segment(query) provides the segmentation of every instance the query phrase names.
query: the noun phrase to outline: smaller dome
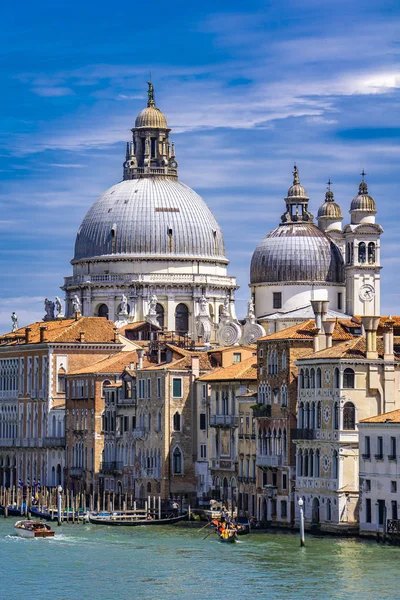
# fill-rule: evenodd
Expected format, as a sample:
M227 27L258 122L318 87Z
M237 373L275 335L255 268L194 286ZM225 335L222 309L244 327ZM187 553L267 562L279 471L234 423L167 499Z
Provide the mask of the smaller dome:
M165 116L160 109L154 106L146 106L138 115L135 122L135 128L147 127L150 128L158 128L167 129L167 121Z
M350 212L357 211L362 211L376 213L376 205L374 199L368 194L368 190L366 182L363 179L359 187L359 192L357 196L355 196L351 203Z
M334 196L333 191L329 189L325 195L325 202L320 206L318 211L317 218L339 219L343 218L340 207L334 200Z

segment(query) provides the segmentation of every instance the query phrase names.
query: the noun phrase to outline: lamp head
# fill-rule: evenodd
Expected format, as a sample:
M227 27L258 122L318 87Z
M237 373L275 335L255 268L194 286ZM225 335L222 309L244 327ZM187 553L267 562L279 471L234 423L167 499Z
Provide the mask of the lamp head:
M303 499L301 498L299 498L298 503L299 507L302 507L304 502L303 503Z

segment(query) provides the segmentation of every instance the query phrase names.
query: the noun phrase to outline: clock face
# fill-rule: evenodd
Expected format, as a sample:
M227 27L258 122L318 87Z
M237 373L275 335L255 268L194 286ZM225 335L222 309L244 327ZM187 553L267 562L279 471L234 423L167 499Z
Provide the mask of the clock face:
M374 297L375 293L375 290L373 286L369 284L364 284L361 288L359 294L360 299L366 302L372 301Z

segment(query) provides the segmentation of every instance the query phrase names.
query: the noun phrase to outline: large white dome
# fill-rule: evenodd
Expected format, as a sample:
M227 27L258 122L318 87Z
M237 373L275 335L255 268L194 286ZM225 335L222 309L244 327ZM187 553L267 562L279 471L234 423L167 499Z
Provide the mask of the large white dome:
M74 261L98 257L115 256L144 257L155 260L159 257L215 260L227 262L222 232L214 216L202 198L190 188L182 183L172 179L152 177L148 178L126 180L106 190L93 204L84 218L76 237Z

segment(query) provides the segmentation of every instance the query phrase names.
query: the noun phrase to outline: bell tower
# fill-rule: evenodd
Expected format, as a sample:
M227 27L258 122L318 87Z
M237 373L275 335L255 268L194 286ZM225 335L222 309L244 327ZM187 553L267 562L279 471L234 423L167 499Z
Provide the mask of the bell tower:
M350 209L351 221L344 229L345 245L346 291L346 312L351 315L380 315L380 273L381 269L380 256L380 237L383 232L382 227L375 222L376 206L374 199L369 195L367 184L364 179L366 174L363 170L358 193L352 201Z

